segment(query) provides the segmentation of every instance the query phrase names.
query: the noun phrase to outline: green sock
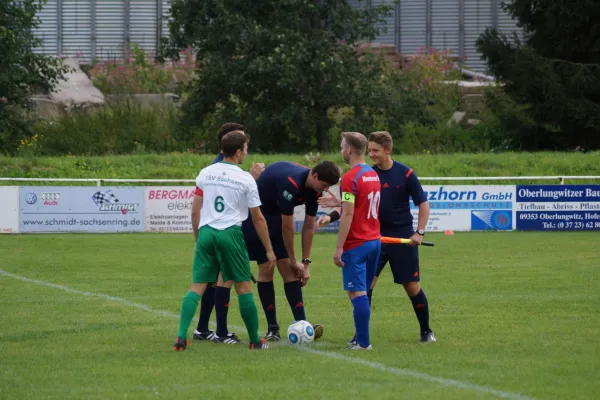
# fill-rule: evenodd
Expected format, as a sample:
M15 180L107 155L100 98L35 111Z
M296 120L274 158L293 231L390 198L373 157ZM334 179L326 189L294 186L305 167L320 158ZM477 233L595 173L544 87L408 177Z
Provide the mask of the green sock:
M246 326L249 336L250 342L256 344L260 343L260 338L258 332L258 313L256 305L252 293L246 293L238 296L239 307L242 318Z
M180 323L179 328L178 337L182 337L187 339L187 333L192 320L194 317L200 298L198 294L190 290L185 296L182 302L180 318Z

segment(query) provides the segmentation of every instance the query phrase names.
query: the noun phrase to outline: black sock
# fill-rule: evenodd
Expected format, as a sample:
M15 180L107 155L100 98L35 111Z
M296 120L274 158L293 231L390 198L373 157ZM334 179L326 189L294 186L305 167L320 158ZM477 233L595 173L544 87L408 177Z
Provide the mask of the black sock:
M208 332L208 325L211 313L215 304L215 288L209 285L206 289L201 299L200 312L199 320L197 327L197 331L202 332Z
M268 323L270 325L277 325L275 298L275 292L274 288L273 281L268 282L258 282L257 287L262 306Z
M285 283L284 286L286 296L294 317L294 320L298 321L301 320L306 320L302 291L302 286L301 281L297 280L292 282Z
M422 290L415 296L410 298L415 312L420 325L421 333L427 332L431 332L429 325L429 317L428 302L425 294Z
M217 336L221 337L225 337L229 333L227 325L227 318L230 300L231 288L221 287L217 286L215 293L215 307L217 324L217 328L216 332Z

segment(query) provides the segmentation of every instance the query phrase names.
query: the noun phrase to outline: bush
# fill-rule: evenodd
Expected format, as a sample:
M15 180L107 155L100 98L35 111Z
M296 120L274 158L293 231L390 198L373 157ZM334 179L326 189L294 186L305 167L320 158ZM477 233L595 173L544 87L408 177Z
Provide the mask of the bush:
M528 107L517 103L504 93L503 89L496 87L490 87L485 92L485 107L482 117L490 129L490 137L493 148L499 150L553 150L560 147L556 137L553 133L558 131L558 128L548 124L542 125L529 116L527 111Z
M46 0L34 0L14 1L2 0L0 4L0 136L0 154L14 154L19 143L32 136L31 123L27 110L31 107L30 96L36 92L49 92L54 88L57 82L68 69L62 64L62 60L53 56L41 54L33 50L41 46L42 40L33 34L40 26L41 22L36 14L43 9Z
M449 52L443 52L432 50L427 52L421 51L416 55L406 59L402 64L400 70L388 68L382 78L387 89L386 95L389 101L381 109L367 108L358 110L347 107L329 109L329 116L333 123L329 133L330 147L335 148L339 147L340 133L349 130L362 132L367 135L371 132L379 130L389 131L397 141L402 137L405 127L410 126L412 131L417 127L424 131L434 133L438 126L446 122L457 108L460 98L460 93L458 85L444 82L459 79L460 71L455 65L450 56ZM415 152L421 152L422 145L415 146ZM446 148L447 153L458 149ZM440 135L435 133L436 137Z
M178 110L173 107L143 107L138 103L131 100L118 103L108 104L104 107L94 110L74 110L67 115L55 121L40 121L34 127L35 136L31 139L21 141L19 148L19 153L32 153L38 155L93 155L180 151L185 150L184 146L180 145L173 135L178 119Z
M131 50L131 55L128 60L111 60L96 64L87 72L95 86L105 94L162 94L177 91L179 85L188 83L193 77L196 57L190 49L182 52L180 60L161 63L156 62L152 56L146 53L136 43Z
M473 126L462 126L458 125L448 126L443 122L434 127L421 125L407 124L402 133L394 135L395 142L393 150L398 154L433 154L456 153L469 153L486 152L491 149L491 144L489 127L481 124Z

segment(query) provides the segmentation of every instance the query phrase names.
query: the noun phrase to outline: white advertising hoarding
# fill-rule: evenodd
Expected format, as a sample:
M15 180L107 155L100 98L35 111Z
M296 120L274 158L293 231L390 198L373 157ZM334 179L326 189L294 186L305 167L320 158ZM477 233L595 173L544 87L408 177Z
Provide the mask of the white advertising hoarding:
M461 231L502 230L514 230L514 217L515 185L464 185L426 185L422 187L426 194L431 210L426 230L432 232L450 230ZM411 203L411 210L416 228L419 209Z
M503 230L514 230L515 213L514 203L516 194L514 185L490 185L486 186L470 185L423 185L431 210L426 231L437 232L448 230L458 231ZM304 205L295 208L294 216L296 224L296 231L301 230L304 217ZM410 201L413 221L415 228L418 220L418 208ZM328 214L333 209L325 209L319 208L318 216ZM325 231L336 231L340 223L335 223ZM339 196L339 186L331 187L331 192Z
M19 233L19 187L15 186L0 186L0 233Z
M144 228L143 213L143 188L137 187L70 187L62 186L58 187L37 186L20 188L20 233L55 232L143 232Z
M195 186L189 186L145 187L145 230L148 232L191 233L193 232L191 222L191 207L194 194Z

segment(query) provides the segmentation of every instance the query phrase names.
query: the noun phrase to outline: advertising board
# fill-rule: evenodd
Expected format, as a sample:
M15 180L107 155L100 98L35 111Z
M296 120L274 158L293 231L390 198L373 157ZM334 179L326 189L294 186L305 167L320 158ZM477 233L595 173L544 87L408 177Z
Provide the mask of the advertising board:
M520 230L600 230L600 185L518 185L516 189L516 228Z
M144 231L143 205L144 201L144 187L69 187L65 186L49 187L36 186L34 187L21 187L19 204L20 212L20 231L25 233L44 232L140 232Z
M176 186L154 187L146 187L144 196L145 200L144 204L145 214L145 231L150 232L191 233L192 233L191 216L191 208L195 187L193 186Z
M15 186L0 186L0 233L18 233L19 229L19 187Z

